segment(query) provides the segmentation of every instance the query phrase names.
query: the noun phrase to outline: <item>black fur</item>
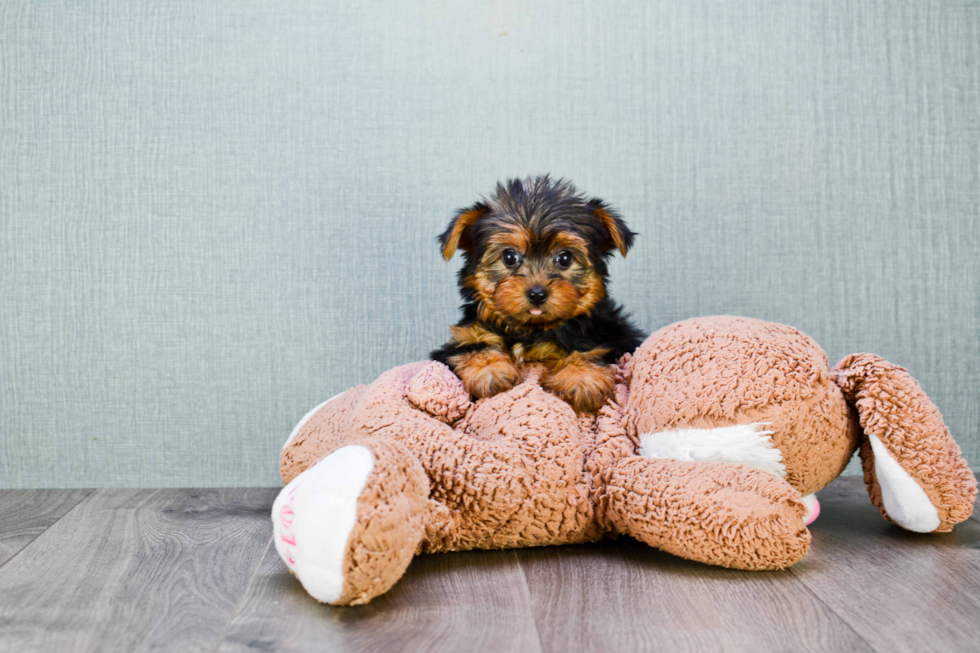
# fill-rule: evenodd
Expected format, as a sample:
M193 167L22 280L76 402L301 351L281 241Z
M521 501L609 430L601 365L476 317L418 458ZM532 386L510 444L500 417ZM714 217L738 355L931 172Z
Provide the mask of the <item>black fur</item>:
M608 278L607 260L616 248L615 239L603 221L595 217L600 209L607 215L626 249L632 246L635 234L630 231L617 213L600 200L581 196L570 183L545 177L514 179L498 186L491 198L459 211L439 240L445 246L461 216L477 211L481 216L462 235L458 244L464 255L464 264L459 273L459 289L464 302L461 308L462 318L456 326L467 326L478 322L478 300L474 290L463 283L476 269L488 237L500 229L517 222L539 234L566 231L574 232L587 241L592 266L605 282ZM603 359L606 364L613 363L625 353L633 352L646 336L632 324L622 308L607 296L601 299L589 313L572 318L551 328L521 330L484 322L483 327L503 337L509 346L518 343L530 345L543 341L553 341L568 351L587 351L599 348L610 349ZM447 364L450 356L480 350L486 345L456 345L452 341L431 352L429 358Z
M629 321L629 316L611 299L607 297L599 301L591 314L578 316L563 323L554 329L536 330L526 334L507 333L491 324L483 324L486 328L504 337L508 344L522 343L529 346L542 341L554 341L569 351L587 351L598 348L607 348L611 351L602 358L605 364L615 363L623 354L633 352L642 343L646 336ZM488 345L466 345L457 347L451 342L430 353L430 358L448 365L448 358L454 355L480 350ZM462 305L463 317L456 326L467 326L477 321L475 303L471 302Z

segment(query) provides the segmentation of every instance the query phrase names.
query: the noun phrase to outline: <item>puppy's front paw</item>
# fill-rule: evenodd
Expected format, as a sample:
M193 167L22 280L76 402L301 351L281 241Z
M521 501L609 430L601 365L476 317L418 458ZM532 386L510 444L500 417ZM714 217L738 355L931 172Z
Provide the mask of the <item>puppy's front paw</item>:
M541 380L542 386L567 402L579 413L593 413L599 410L613 393L615 376L611 367L581 362L570 362L548 372Z
M454 356L449 359L449 363L466 388L474 397L480 398L488 397L510 389L520 381L520 372L507 353L494 349L485 349L475 352Z

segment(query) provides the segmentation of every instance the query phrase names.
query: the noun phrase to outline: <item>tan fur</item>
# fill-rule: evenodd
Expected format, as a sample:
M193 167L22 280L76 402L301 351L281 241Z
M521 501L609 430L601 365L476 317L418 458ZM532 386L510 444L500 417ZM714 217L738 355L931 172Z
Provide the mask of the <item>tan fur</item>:
M607 292L601 276L590 266L587 243L576 234L563 232L549 236L549 258L565 250L574 254L574 261L568 270L559 270L553 266L523 267L516 273L502 264L502 255L509 248L524 256L536 242L533 231L519 225L514 225L491 235L476 270L462 281L463 286L474 291L479 302L478 315L481 321L501 326L508 330L519 331L523 329L553 328L576 316L589 313ZM536 285L548 289L549 299L540 307L544 312L540 316L530 315L531 305L527 299L527 291Z
M453 338L453 342L461 345L486 344L499 349L505 346L504 340L498 335L490 331L480 324L473 324L465 326L451 326L450 329Z
M484 255L484 262L488 262L495 258L507 248L511 248L522 253L527 252L534 241L534 234L528 229L519 225L511 225L510 228L500 230L490 236L487 240L487 250Z
M601 357L602 354L575 352L565 357L549 360L546 374L541 379L542 386L568 402L579 413L589 413L597 411L611 395L613 391L615 374L611 367L593 362Z
M572 317L583 314L589 313L595 306L606 294L606 288L601 276L591 270L584 276L577 289L579 293L579 297L571 316Z
M555 361L563 359L569 356L569 352L554 342L547 341L538 343L527 349L524 355L524 360L528 362L540 362L542 363Z
M514 364L510 356L496 348L489 348L478 351L451 357L449 361L456 373L462 381L466 389L475 397L479 398L492 396L513 387L520 380L520 372Z
M626 257L628 249L619 232L611 215L603 209L599 208L595 212L596 217L605 224L609 232L616 247L620 252L622 256Z
M456 250L460 245L466 230L470 227L487 212L484 208L467 211L458 216L454 223L452 230L446 240L444 244L442 252L444 260L449 261L454 255Z
M568 250L577 256L577 261L587 261L589 253L588 244L583 238L574 233L568 232L555 233L551 238L551 252L556 253L562 250Z

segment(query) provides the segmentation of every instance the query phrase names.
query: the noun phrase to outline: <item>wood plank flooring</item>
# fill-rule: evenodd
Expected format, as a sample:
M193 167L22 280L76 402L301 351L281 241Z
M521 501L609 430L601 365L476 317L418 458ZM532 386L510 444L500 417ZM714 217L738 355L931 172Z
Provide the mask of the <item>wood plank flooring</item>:
M90 490L2 490L0 494L0 565L4 564L73 508L92 491Z
M196 651L214 650L270 543L269 508L276 494L273 489L240 489L232 490L96 490L0 568L0 651L127 651L150 650Z
M820 494L823 512L814 525L811 553L793 568L779 572L739 572L692 563L649 548L627 538L590 545L420 556L392 591L364 607L333 608L315 603L281 564L271 546L269 511L277 489L77 490L0 491L0 651L405 651L980 651L980 521L976 516L947 535L916 535L884 522L869 502L859 478L841 478Z

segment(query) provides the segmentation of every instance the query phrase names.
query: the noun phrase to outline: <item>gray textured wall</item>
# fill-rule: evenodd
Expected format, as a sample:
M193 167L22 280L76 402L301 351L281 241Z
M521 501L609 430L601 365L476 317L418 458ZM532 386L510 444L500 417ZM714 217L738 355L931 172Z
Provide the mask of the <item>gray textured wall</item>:
M956 2L577 2L182 2L2 2L0 11L0 487L275 484L278 450L293 424L313 404L392 366L417 359L444 340L455 315L454 266L442 263L433 240L456 208L487 192L500 176L551 171L616 204L641 236L631 257L613 265L613 292L648 330L690 316L728 312L795 324L822 343L833 362L851 351L870 350L907 367L937 402L975 469L980 457L980 6Z

